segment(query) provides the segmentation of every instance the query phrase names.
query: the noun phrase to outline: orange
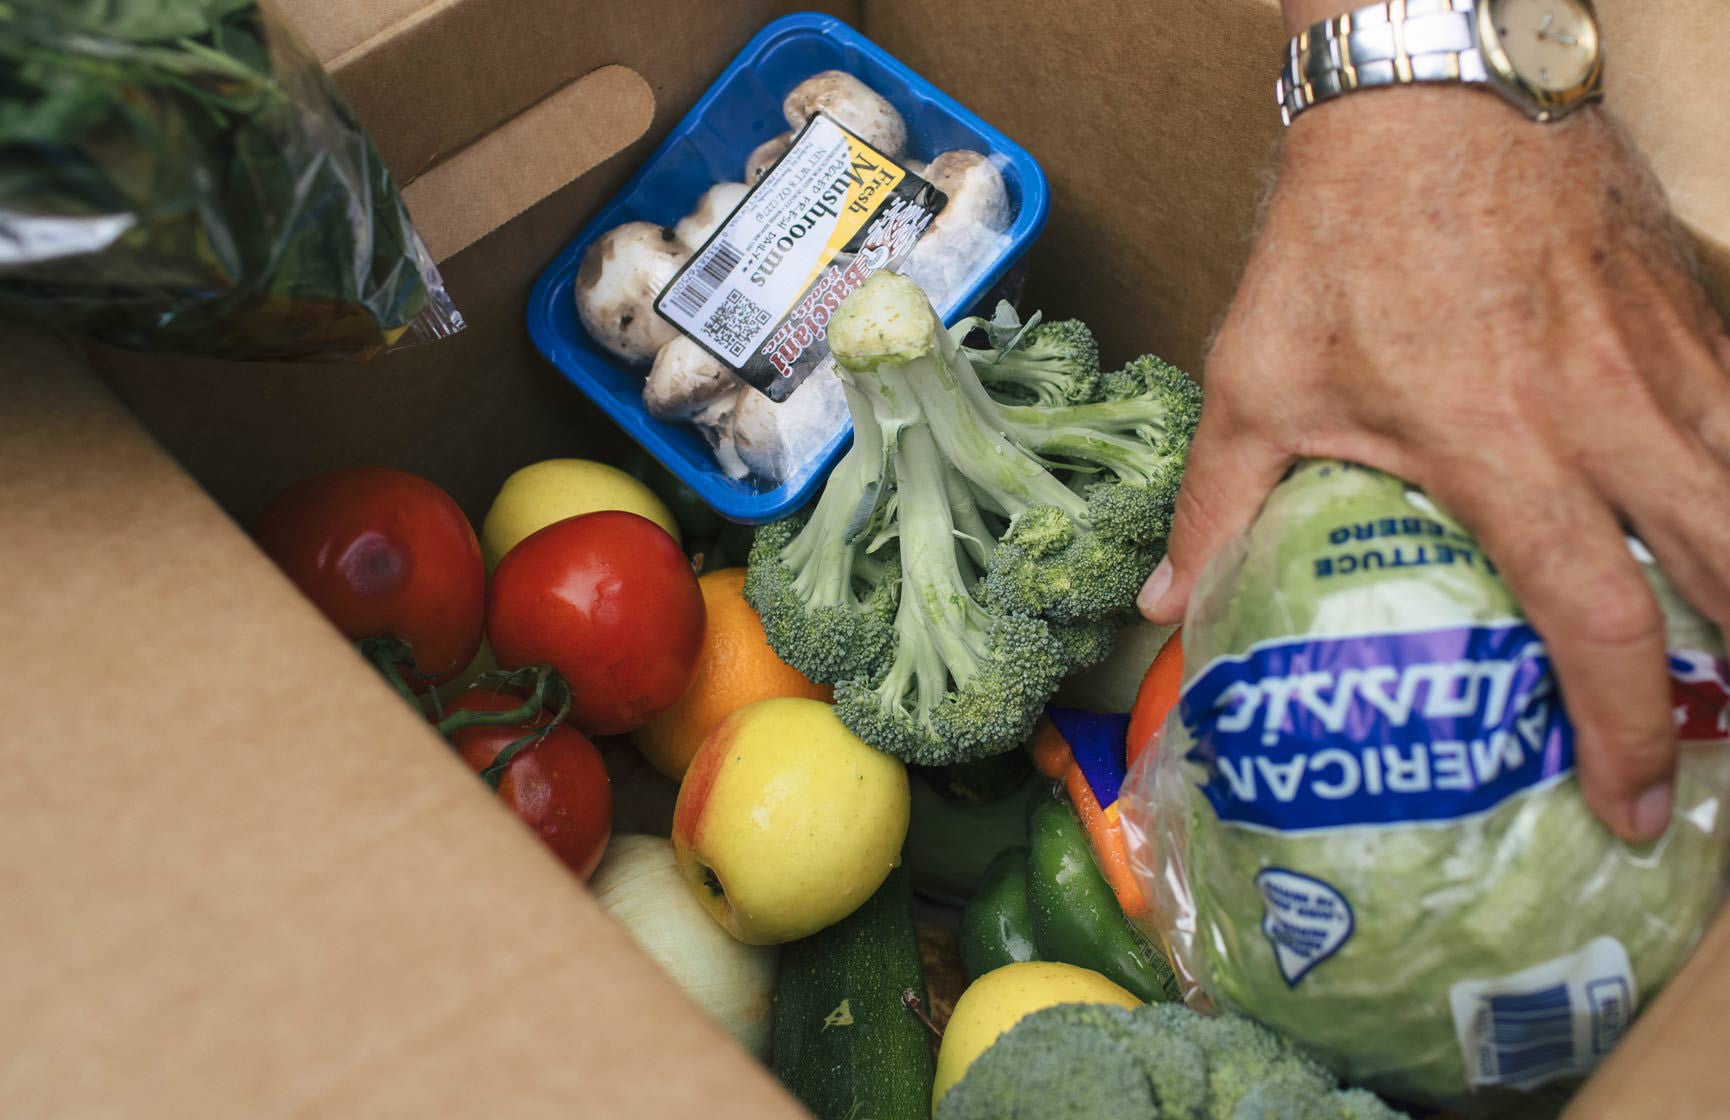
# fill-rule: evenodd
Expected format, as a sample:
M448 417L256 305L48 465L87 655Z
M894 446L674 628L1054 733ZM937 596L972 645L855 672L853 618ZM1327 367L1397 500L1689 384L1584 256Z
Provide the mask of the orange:
M654 767L674 780L680 780L694 755L712 730L736 710L759 700L784 697L808 698L832 703L832 688L814 684L779 659L768 644L758 616L742 596L745 568L727 568L705 574L698 580L707 613L704 641L693 683L674 706L632 733L633 743Z

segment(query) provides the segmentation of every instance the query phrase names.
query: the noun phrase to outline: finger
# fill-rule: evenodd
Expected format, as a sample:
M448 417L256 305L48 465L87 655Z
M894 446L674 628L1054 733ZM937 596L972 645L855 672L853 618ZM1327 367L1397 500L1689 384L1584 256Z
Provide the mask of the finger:
M1141 613L1156 624L1173 625L1181 623L1198 575L1215 553L1253 520L1270 490L1277 484L1293 460L1257 438L1228 432L1217 411L1210 415L1204 403L1202 418L1189 453L1166 555L1145 584L1137 600Z
M1640 424L1625 415L1601 435L1599 451L1582 462L1593 484L1629 522L1685 599L1721 627L1730 626L1730 467L1715 457L1702 440L1675 428L1663 416L1653 415L1648 423Z
M1586 804L1617 834L1632 841L1651 839L1663 830L1671 815L1677 746L1672 721L1663 618L1612 512L1584 481L1542 461L1493 463L1483 452L1477 470L1451 471L1452 477L1501 478L1499 484L1450 489L1444 485L1436 496L1476 533L1547 648L1576 734L1577 766Z

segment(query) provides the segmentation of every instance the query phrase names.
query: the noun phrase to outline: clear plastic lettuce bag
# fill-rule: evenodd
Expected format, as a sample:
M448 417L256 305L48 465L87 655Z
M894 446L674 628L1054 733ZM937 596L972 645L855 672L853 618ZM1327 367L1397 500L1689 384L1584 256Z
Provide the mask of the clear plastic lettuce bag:
M1192 1002L1246 1013L1282 1031L1351 1081L1412 1102L1530 1115L1560 1101L1626 1031L1636 1013L1679 968L1719 904L1730 841L1726 666L1721 634L1681 601L1641 547L1632 543L1668 618L1675 715L1683 746L1673 825L1656 843L1634 848L1616 839L1587 809L1575 781L1573 739L1542 645L1475 541L1420 492L1378 471L1311 461L1276 488L1258 520L1204 575L1184 629L1184 696L1153 749L1144 752L1121 794L1132 861Z
M462 324L373 144L330 80L279 19L254 0L8 0L0 9L0 311L130 349L252 358L365 357L396 344L442 337Z

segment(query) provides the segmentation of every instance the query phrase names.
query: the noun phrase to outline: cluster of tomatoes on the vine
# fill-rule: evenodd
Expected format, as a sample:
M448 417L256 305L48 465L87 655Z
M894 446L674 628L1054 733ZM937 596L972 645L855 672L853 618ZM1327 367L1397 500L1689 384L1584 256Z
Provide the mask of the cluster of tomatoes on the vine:
M433 483L401 470L368 467L334 471L295 483L274 500L260 519L256 537L266 552L310 600L411 700L455 679L470 667L485 635L499 666L433 716L462 759L581 877L593 873L611 836L611 791L602 759L589 736L626 733L674 704L692 680L701 648L705 619L703 600L691 564L665 529L633 513L606 510L556 522L527 537L505 554L488 580L475 530L452 498Z

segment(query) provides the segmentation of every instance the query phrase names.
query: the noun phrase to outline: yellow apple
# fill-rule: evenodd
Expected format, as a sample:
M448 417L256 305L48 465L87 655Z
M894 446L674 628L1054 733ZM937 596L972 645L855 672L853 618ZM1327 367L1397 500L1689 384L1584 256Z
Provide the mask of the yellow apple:
M899 760L874 750L845 728L829 705L813 699L774 698L747 705L726 718L699 748L683 779L674 813L672 836L676 858L699 901L726 930L749 944L772 944L803 938L848 916L877 890L899 859L909 820L910 798L907 770Z
M945 1029L938 1057L932 1100L933 1112L944 1093L962 1079L969 1066L1008 1030L1026 1016L1041 1009L1067 1003L1107 1003L1129 1008L1142 1007L1143 1001L1105 976L1091 970L1056 962L1018 962L1000 967L978 978L962 994Z
M660 525L677 541L681 540L680 528L669 509L647 485L617 467L582 459L551 459L520 468L505 481L483 521L479 538L489 573L510 548L539 529L566 518L604 510L622 510L638 514Z

